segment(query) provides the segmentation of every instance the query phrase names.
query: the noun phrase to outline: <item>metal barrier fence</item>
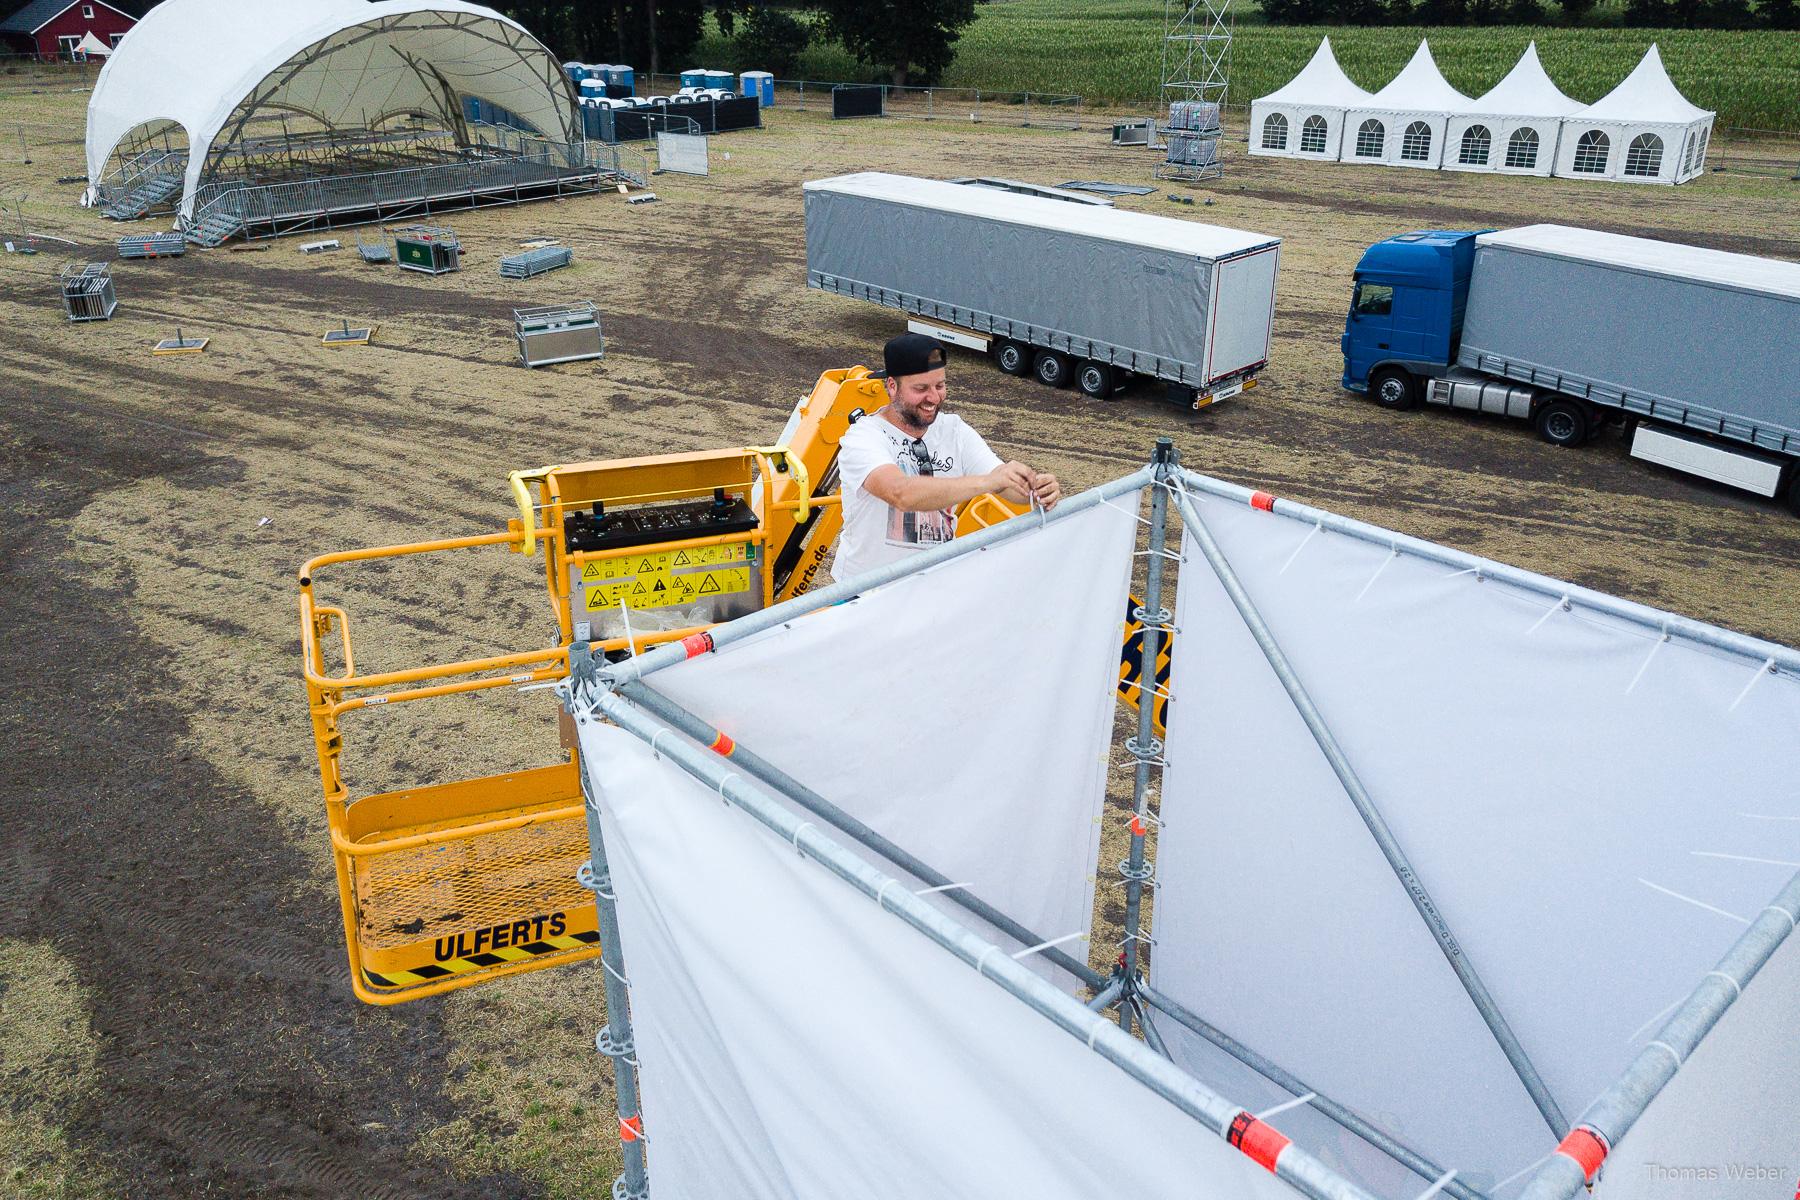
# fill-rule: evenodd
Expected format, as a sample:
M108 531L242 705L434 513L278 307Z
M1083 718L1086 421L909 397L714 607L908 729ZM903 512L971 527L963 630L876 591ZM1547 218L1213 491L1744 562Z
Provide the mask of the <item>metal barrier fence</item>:
M1081 129L1084 104L1082 96L1036 92L869 84L883 89L886 117L999 124L1058 129ZM774 106L830 113L832 88L848 85L836 81L774 80ZM679 75L638 75L647 92L658 94L674 93L680 86Z

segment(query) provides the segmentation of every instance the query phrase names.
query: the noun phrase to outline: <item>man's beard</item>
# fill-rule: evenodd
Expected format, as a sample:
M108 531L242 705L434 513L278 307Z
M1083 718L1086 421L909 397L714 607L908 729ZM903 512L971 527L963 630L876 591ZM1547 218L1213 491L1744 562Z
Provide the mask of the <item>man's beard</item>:
M935 410L928 416L917 407L910 405L902 399L896 398L894 403L904 421L910 426L916 428L928 428L938 414Z

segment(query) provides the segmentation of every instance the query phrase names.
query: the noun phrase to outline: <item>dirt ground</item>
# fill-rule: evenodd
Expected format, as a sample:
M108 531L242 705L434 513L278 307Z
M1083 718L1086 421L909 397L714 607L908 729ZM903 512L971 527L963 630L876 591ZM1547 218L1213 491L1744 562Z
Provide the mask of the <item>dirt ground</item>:
M832 123L813 114L776 113L765 130L713 138L713 177L657 176L650 206L606 196L447 216L467 249L461 274L435 278L362 264L352 251L302 257L293 238L256 253L213 251L114 267L120 306L114 321L71 327L56 301L60 252L0 257L0 496L0 658L9 686L0 706L0 1023L25 1032L0 1035L0 1194L31 1196L561 1196L604 1191L617 1167L608 1093L591 1035L602 1019L597 969L566 968L387 1010L351 997L297 659L295 568L320 551L495 530L509 515L505 472L550 463L769 441L820 370L869 361L900 324L891 312L805 290L800 181L851 170L1151 182L1144 152L1108 148L1105 134L902 121ZM1261 389L1195 416L1136 393L1105 404L1006 377L969 355L955 359L951 400L998 447L1086 487L1134 468L1165 433L1197 469L1761 636L1800 642L1800 520L1774 505L1632 462L1616 432L1579 452L1543 445L1523 426L1438 412L1390 414L1337 388L1349 271L1366 244L1415 227L1474 228L1556 220L1778 257L1800 258L1800 195L1789 181L1717 175L1675 190L1239 158L1191 209L1156 195L1123 202L1146 212L1258 230L1284 238L1275 349ZM554 626L532 566L497 550L454 563L340 574L326 592L352 609L360 666L370 669L544 643ZM357 793L546 760L555 746L546 698L490 695L485 701L403 706L350 718L348 768ZM74 205L83 94L0 95L4 115L67 131L0 154L0 199L27 192L31 231L78 241L68 258L107 258L122 229ZM582 296L600 303L609 351L604 361L528 372L515 365L509 309ZM533 234L568 242L577 265L528 282L499 280L495 261ZM372 347L328 350L318 336L342 319L380 325ZM203 356L153 359L149 345L177 330L213 339Z

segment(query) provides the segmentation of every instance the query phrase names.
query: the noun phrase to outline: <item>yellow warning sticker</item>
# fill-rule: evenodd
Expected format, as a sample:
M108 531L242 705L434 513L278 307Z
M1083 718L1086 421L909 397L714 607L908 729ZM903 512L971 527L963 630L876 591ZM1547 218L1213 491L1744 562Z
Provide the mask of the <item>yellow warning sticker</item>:
M623 603L635 610L685 604L709 597L748 591L751 586L749 567L715 567L708 570L687 570L677 573L665 571L640 574L630 578L585 583L585 607L589 612L618 607Z
M583 567L581 578L584 583L589 583L656 574L694 567L724 565L747 562L748 544L740 542L612 557L588 562Z

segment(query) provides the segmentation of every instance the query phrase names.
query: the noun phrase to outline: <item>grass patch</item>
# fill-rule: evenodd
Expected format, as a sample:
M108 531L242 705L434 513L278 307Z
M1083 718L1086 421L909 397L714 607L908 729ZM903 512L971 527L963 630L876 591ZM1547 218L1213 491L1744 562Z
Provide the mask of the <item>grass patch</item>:
M70 1146L62 1121L70 1108L95 1081L96 1048L88 1024L87 1005L72 965L47 944L0 940L0 1091L6 1098L0 1105L0 1194L20 1200L98 1200L120 1194Z

